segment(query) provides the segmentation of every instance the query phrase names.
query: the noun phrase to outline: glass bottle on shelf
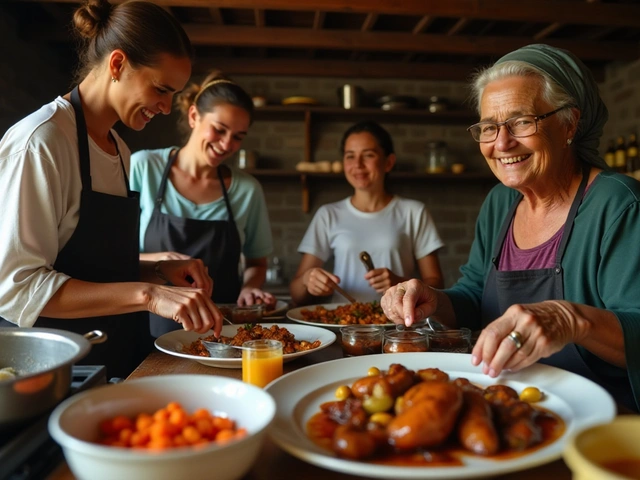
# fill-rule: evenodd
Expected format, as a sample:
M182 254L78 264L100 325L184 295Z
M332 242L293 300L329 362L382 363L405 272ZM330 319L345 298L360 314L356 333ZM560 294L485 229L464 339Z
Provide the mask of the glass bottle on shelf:
M614 140L610 138L607 149L604 155L604 159L606 163L610 168L614 169L615 167L615 151Z
M626 163L627 165L626 158L627 154L624 140L624 136L618 136L616 141L615 160L615 169L619 172L626 172Z
M640 169L640 161L639 157L637 139L635 134L630 134L626 152L627 172L633 172Z

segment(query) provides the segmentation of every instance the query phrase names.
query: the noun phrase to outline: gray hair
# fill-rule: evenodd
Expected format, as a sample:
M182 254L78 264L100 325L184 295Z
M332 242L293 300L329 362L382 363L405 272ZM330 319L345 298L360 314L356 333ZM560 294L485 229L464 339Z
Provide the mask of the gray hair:
M492 66L484 69L475 74L471 81L471 93L470 100L480 116L480 107L482 95L487 85L492 82L514 76L527 77L534 77L540 84L542 88L541 96L543 100L551 105L553 109L569 105L573 106L577 105L577 101L546 73L534 66L526 62L510 60ZM557 112L557 117L565 124L569 124L573 122L574 118L572 113L568 108Z

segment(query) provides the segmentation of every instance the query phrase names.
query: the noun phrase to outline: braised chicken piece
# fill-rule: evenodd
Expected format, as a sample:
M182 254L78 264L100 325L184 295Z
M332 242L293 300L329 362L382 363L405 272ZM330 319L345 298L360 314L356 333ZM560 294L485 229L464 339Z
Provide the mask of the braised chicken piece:
M404 397L405 409L388 424L389 443L399 449L407 450L438 445L446 439L454 428L462 403L462 391L456 386L451 383L439 382L423 382L409 389Z
M520 401L516 391L503 385L494 385L486 389L485 397L489 402L495 415L496 419L503 443L509 448L513 450L521 450L538 443L542 440L542 429L536 422L537 411L527 402Z
M429 368L425 369L421 369L416 372L422 381L436 381L445 382L449 381L449 375L441 370L436 368Z
M334 421L342 425L349 425L357 427L364 427L368 421L367 414L362 407L362 403L359 399L349 398L343 401L327 402L321 405L321 410L329 416Z
M463 391L467 391L470 390L484 395L484 389L481 388L471 383L468 379L460 377L456 379L452 381L452 383L460 387Z
M463 388L463 408L458 423L457 430L458 438L462 446L477 454L484 455L491 455L498 452L500 445L499 435L494 424L492 411L488 402L484 397L480 389L475 390L465 385Z

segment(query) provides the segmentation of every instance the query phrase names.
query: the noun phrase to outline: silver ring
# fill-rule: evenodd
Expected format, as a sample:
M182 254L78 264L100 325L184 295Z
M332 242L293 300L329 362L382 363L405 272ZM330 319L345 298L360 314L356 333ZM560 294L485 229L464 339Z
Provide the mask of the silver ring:
M517 350L521 348L523 343L523 339L521 334L514 330L509 333L509 334L507 338L514 342L516 349Z

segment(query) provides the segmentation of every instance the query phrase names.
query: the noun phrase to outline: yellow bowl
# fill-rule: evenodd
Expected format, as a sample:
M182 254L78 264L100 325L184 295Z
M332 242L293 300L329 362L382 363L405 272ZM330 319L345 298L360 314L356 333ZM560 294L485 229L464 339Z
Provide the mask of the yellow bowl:
M573 473L573 480L619 480L640 479L640 415L623 415L615 418L611 423L594 426L580 432L570 440L563 454L565 461ZM619 464L625 463L630 470L626 470L626 475L603 466L607 464Z

